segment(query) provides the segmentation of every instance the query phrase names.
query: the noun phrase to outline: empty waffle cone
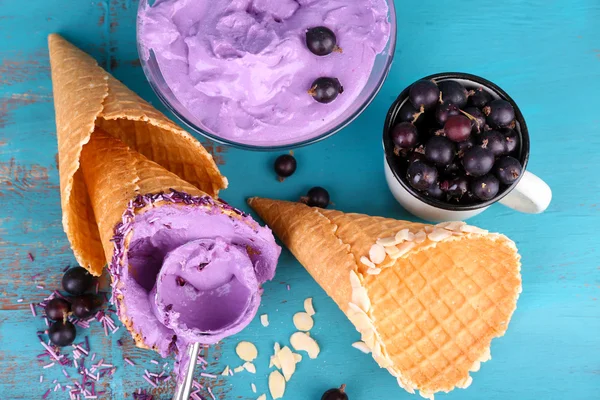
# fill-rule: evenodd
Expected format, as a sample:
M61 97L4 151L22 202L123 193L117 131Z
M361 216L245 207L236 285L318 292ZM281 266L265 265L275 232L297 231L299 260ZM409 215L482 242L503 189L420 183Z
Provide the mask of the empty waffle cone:
M107 260L102 244L100 231L93 212L92 203L80 168L82 148L90 139L95 130L99 128L109 135L121 140L135 152L139 153L189 184L214 197L218 196L218 191L227 186L227 180L220 173L212 157L199 142L101 68L94 59L74 46L58 35L53 34L48 37L56 117L63 226L78 262L95 275L100 275ZM136 182L121 182L132 185Z
M478 370L481 362L489 360L491 339L504 335L521 291L520 258L514 243L503 235L495 234L458 222L429 225L309 207L303 204L252 197L248 202L345 313L358 330L377 363L397 378L400 385L411 393L418 389L423 397L432 398L435 392L447 392L457 387L466 388L471 382L470 372Z

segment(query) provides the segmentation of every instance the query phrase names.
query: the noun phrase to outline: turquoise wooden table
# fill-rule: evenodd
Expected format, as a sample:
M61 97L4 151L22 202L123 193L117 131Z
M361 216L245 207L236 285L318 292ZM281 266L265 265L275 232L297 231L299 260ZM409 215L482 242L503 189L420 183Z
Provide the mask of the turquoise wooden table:
M492 361L483 365L470 388L438 396L445 399L573 399L600 399L600 112L600 2L596 0L417 1L397 0L399 31L397 54L389 79L373 103L352 125L328 140L296 151L300 170L283 184L276 181L270 168L276 154L243 152L204 142L214 154L231 185L222 196L232 204L245 208L245 198L254 194L294 200L315 184L328 188L337 209L410 219L389 194L383 177L380 138L384 116L390 103L405 86L424 75L444 71L463 71L481 75L499 84L518 102L528 122L533 142L529 169L545 179L555 191L550 209L542 215L522 215L498 205L472 220L473 224L504 233L516 241L523 257L523 293L506 336L492 342ZM69 398L57 385L70 382L59 366L44 367L50 360L37 361L35 356L43 351L35 332L46 328L42 319L32 317L29 304L38 302L59 285L63 267L75 263L61 225L54 116L46 41L47 34L57 31L99 60L101 64L140 95L162 109L143 76L136 53L134 25L137 4L136 0L30 0L25 2L0 0L0 366L0 399L36 399L50 390L49 399ZM264 329L257 317L246 330L209 351L205 373L218 373L227 365L240 365L233 348L239 340L250 340L259 346L258 374L241 373L225 378L199 377L219 399L254 399L267 391L268 360L274 341L286 342L293 331L292 315L302 309L303 298L313 297L317 315L313 333L323 348L319 359L303 361L287 387L285 400L319 399L325 389L346 382L351 399L412 399L372 359L349 346L360 336L333 303L287 251L282 256L276 279L267 285L260 312L269 314L270 326ZM131 398L135 389L149 389L158 399L170 399L172 380L155 389L142 378L145 369L158 374L164 365L153 352L137 349L123 328L106 337L100 324L95 322L90 329L80 330L80 339L88 335L92 353L117 369L112 377L100 379L96 391L106 391L98 398L115 399ZM64 372L70 375L76 370L67 366ZM257 386L258 394L251 392L251 382ZM205 388L199 394L212 398ZM126 356L135 366L123 361Z

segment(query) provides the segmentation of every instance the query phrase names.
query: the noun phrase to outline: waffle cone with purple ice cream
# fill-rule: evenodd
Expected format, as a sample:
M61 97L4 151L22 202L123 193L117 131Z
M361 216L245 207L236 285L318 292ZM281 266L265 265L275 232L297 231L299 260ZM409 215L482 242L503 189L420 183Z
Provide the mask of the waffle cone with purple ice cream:
M51 35L49 39L56 113L64 227L78 262L95 275L100 275L108 261L112 280L113 298L119 317L140 347L150 348L165 356L172 352L184 355L187 344L196 342L211 344L244 328L254 316L260 303L261 284L273 277L280 250L268 228L261 227L247 215L215 198L228 182L219 172L210 154L193 138L99 67L95 61L57 35Z
M490 359L491 339L505 334L521 291L520 258L514 243L504 235L492 233L458 222L431 225L311 207L302 204L254 197L248 202L347 316L361 334L363 342L381 368L386 368L409 393L418 390L423 397L432 398L436 392L445 392L469 386L472 380L470 373L479 370L481 363ZM372 249L376 243L385 247L385 252L378 256Z

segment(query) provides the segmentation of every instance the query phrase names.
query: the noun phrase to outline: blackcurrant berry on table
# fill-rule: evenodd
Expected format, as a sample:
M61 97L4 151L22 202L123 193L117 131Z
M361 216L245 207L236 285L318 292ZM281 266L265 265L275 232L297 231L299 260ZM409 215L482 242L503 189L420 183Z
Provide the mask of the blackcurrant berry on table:
M321 400L348 400L348 396L345 392L345 385L341 385L341 387L339 388L330 389L325 392L322 397Z
M62 279L62 283L64 290L71 294L75 295L79 295L84 293L92 287L94 283L94 277L85 269L81 267L75 267L66 271Z
M500 132L504 135L506 147L506 150L508 154L512 153L516 151L519 145L519 137L517 133L514 129L506 128L500 130Z
M297 165L296 159L290 154L285 154L278 157L275 161L274 165L274 169L278 177L282 178L286 178L292 175L296 171Z
M58 321L63 319L68 315L71 310L71 304L66 300L58 297L53 299L48 302L45 308L46 315L49 319Z
M70 345L74 342L76 335L76 331L75 327L72 323L68 321L64 322L61 320L55 322L51 324L48 330L48 334L51 341L54 344L61 347Z
M330 199L329 192L328 194L327 190L321 187L313 187L308 191L307 196L303 199L309 207L314 207L325 208L329 205Z
M97 309L102 303L101 299L97 296L90 294L86 294L79 296L72 298L72 310L74 315L79 318L83 319L88 318L94 314Z

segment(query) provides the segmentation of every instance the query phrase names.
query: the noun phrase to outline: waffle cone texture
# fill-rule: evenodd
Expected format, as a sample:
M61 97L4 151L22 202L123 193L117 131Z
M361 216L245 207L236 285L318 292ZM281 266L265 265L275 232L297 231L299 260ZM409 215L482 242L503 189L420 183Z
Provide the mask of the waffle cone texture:
M55 33L48 37L56 118L63 227L79 264L98 276L110 258L113 247L110 241L115 224L119 222L127 204L135 195L177 189L196 195L207 194L216 198L220 189L227 187L227 180L220 173L212 157L199 142L101 68L94 59Z
M471 382L470 372L478 371L481 362L490 359L491 340L505 333L521 292L520 257L514 243L507 237L457 223L434 226L397 220L309 207L303 204L252 197L248 202L354 324L378 364L389 371L403 388L412 393L418 390L423 397L430 398L437 392L448 392L457 387L466 388ZM375 269L362 262L378 239L392 237L406 228L412 237L419 237L400 258L394 259L388 255Z

